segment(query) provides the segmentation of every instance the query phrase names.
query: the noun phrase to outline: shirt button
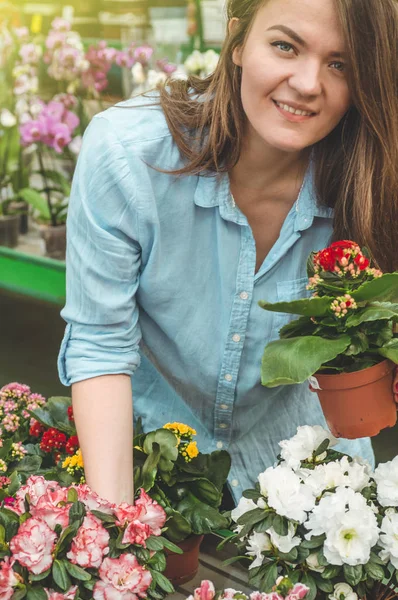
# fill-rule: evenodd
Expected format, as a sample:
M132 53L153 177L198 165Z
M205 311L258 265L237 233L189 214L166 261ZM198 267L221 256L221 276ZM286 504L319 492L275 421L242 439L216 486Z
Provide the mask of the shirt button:
M219 441L218 441L216 445L216 446L218 449L222 449L223 447L223 442Z
M223 429L227 429L228 427L228 425L224 423L220 423L219 426L219 428Z
M232 338L233 341L237 343L240 342L241 338L242 337L238 334L234 334Z
M229 382L232 381L233 378L231 374L226 374L224 377L225 380Z
M243 300L247 300L249 296L250 295L246 292L244 291L240 293L240 298Z
M221 404L220 407L221 409L226 410L228 409L228 405L224 404Z
M239 486L239 481L237 479L233 479L231 482L231 484L234 488L235 487Z

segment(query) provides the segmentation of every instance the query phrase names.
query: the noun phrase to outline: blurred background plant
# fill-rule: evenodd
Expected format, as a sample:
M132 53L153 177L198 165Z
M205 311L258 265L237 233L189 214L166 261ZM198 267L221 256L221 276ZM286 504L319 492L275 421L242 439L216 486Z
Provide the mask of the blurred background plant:
M66 221L71 182L85 129L93 116L116 102L155 88L165 83L169 77L185 78L192 74L205 77L215 69L219 55L213 50L202 52L196 49L182 60L182 52L177 53L175 63L161 53L162 49L144 39L126 39L126 43L113 44L105 39L85 39L72 25L73 19L56 16L49 21L46 32L41 18L32 18L29 29L8 7L9 18L0 19L0 245L14 247L18 245L18 234L28 232L28 213L31 225L43 241L46 256L63 260L65 256ZM194 26L196 12L188 2L188 26L192 40L197 36L198 28Z

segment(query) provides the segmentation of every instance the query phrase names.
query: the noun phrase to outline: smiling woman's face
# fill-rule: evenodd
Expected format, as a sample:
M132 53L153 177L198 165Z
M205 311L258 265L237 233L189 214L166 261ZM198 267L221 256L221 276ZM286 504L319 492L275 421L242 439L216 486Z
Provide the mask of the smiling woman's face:
M250 134L258 138L268 146L287 152L297 152L312 145L327 136L336 126L350 107L350 100L343 34L333 0L269 0L258 12L243 48L234 51L233 61L242 68L242 82L241 91L243 107L248 121Z

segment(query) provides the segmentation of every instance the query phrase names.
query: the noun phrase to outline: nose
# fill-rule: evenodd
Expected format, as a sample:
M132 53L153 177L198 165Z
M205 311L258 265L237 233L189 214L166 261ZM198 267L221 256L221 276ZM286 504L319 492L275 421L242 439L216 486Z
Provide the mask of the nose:
M321 68L318 62L314 60L305 60L296 62L296 68L289 80L289 85L299 94L304 97L311 97L320 95L322 91L321 74Z

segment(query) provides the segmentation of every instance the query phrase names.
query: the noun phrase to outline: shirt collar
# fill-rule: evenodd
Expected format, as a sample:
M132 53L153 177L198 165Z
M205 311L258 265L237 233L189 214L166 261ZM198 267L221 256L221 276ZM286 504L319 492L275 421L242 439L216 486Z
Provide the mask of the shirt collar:
M225 217L236 222L243 222L240 224L247 224L246 218L239 212L243 218L238 220L230 189L230 183L228 173L220 173L216 175L206 176L201 175L197 177L197 184L194 196L194 201L197 206L207 208L219 206L221 207ZM312 224L315 217L333 219L333 209L319 204L317 200L314 184L314 169L312 161L304 178L303 184L293 208L296 214L294 227L295 231L302 231L308 229Z

